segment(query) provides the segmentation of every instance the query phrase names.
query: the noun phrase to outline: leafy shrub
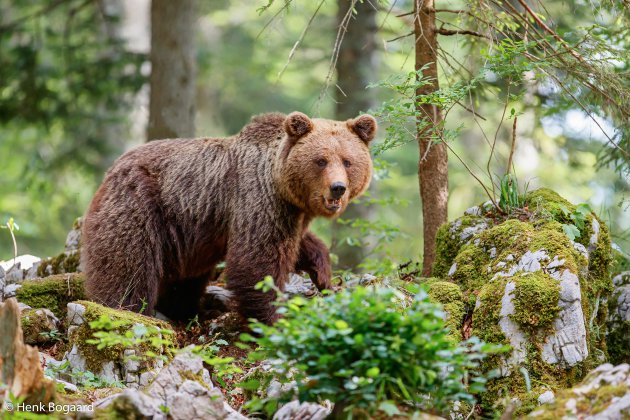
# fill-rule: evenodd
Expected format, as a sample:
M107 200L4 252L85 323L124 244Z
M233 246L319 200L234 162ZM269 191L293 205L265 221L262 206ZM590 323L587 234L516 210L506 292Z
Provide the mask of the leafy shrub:
M424 289L413 298L390 288L359 288L352 291L347 290L310 301L298 296L278 306L284 317L272 326L256 323L252 324L252 329L259 337L243 334L241 340L254 342L261 347L253 354L254 359L271 359L277 381L287 383L289 377L297 382L297 388L283 395L279 402L291 400L296 394L300 401L314 401L330 400L336 403L333 416L338 418L353 415L369 416L379 410L389 415L417 410L447 412L454 401L473 401L473 394L483 390L486 379L477 372L480 362L488 353L499 351L499 347L481 343L476 338L457 345L450 340L444 325L442 308L430 301ZM255 399L249 403L250 410L273 412L279 401L275 398Z

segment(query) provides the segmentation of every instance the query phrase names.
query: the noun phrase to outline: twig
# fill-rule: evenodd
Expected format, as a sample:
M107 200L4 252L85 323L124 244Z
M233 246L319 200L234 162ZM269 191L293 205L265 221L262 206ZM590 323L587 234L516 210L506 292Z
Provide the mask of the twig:
M291 1L287 1L269 20L263 27L259 32L255 38L255 40L259 40L258 39L271 23L286 9L288 9L289 5L290 5Z
M406 34L402 35L401 35L390 40L385 41L387 42L393 42L410 36L414 35L414 33L413 31Z
M322 0L319 4L317 8L310 18L307 24L300 35L300 36L293 46L290 52L286 62L282 69L278 74L276 80L279 81L285 71L290 63L294 55L297 48L303 40L314 19L317 15L325 0Z
M440 28L435 31L439 34L447 36L454 35L462 34L463 35L469 35L473 36L488 39L492 39L488 36L474 31L468 30L450 30L442 28Z
M321 91L317 101L317 110L319 107L330 86L334 71L335 70L344 36L347 31L347 26L352 16L352 13L358 0L351 0L351 3L339 26L332 53L327 75L325 79L325 84Z

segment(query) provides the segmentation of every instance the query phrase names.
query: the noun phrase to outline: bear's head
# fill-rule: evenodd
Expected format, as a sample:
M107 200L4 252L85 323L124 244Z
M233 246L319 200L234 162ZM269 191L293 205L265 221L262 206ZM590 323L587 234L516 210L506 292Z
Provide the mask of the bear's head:
M377 125L376 121L371 115L363 115L344 122L321 119L311 119L301 112L294 112L287 116L284 125L285 137L279 151L276 179L284 196L292 203L311 216L333 217L343 212L347 206L349 201L358 196L368 188L372 173L372 163L368 146L375 136Z

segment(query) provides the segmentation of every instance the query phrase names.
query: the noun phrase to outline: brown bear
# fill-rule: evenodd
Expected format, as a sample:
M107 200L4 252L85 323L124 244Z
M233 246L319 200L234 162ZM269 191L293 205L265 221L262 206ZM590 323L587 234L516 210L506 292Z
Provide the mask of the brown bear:
M364 192L370 183L372 166L368 145L375 135L377 125L373 116L365 115L344 122L321 119L310 119L304 113L294 112L287 116L275 113L257 116L235 136L228 138L173 139L149 142L122 155L107 173L86 213L83 228L82 260L87 278L86 288L89 298L106 305L154 314L156 309L172 319L185 319L196 315L200 299L217 263L225 260L227 285L241 314L268 323L275 321L274 294L255 290L256 284L269 274L281 290L291 271L306 271L320 290L331 287L331 269L328 251L324 243L308 230L309 223L315 216L334 217L343 212L349 201Z

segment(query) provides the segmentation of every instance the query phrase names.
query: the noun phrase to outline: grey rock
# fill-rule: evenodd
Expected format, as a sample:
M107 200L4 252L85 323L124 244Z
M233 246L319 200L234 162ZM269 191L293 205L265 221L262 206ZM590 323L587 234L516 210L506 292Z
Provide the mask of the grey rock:
M182 374L187 373L194 376L201 376L204 369L202 359L189 352L181 352L162 370L158 374L147 391L152 396L161 399L165 401L168 395L175 393L184 381ZM206 385L211 386L211 384Z
M53 379L57 383L63 385L65 391L71 393L77 393L79 390L77 386L69 382L60 379L50 378Z
M24 310L32 309L29 305L19 302L18 301L18 306L21 312L26 311Z
M123 380L122 374L121 374L120 370L113 361L106 361L102 366L101 371L99 374L100 377L107 382L110 383L118 382Z
M67 304L67 315L68 325L79 326L83 324L85 320L84 315L85 315L86 307L80 304L71 302Z
M584 257L588 259L589 258L589 254L587 248L583 245L577 242L573 242L573 246L575 250L576 250Z
M17 261L17 263L8 269L5 274L4 280L5 284L5 288L9 285L22 282L24 279L24 272L21 267L21 263Z
M487 229L488 225L484 220L476 224L466 227L462 230L459 236L459 240L463 243L467 242L476 234Z
M630 285L630 271L624 271L614 276L612 280L614 286L618 287L626 285Z
M140 374L139 381L139 385L140 387L144 387L150 384L157 375L157 371L151 370L153 371L147 371Z
M15 284L9 284L4 287L4 299L8 299L16 296L16 293L18 289L22 287L22 286L23 285L14 283Z
M76 228L74 228L68 233L65 244L65 253L75 252L80 249L81 235L81 231L83 223L83 218L79 217L75 222Z
M526 345L527 347L527 337L515 321L513 321L510 315L514 314L515 308L512 299L512 294L515 289L515 282L509 281L505 287L501 303L499 326L506 337L510 341L513 351L506 361L505 359L500 367L500 372L502 376L506 376L510 375L513 366L521 363L525 361L527 354Z
M74 344L69 352L64 355L64 360L67 360L69 364L69 368L72 370L76 370L85 371L86 369L86 362L85 358L81 355L79 350L76 344Z
M488 252L491 259L492 259L496 258L497 252L497 251L496 247L492 247Z
M211 285L206 287L205 293L212 295L216 299L223 303L226 306L230 304L233 295L232 292L222 287L216 286Z
M464 211L464 214L468 215L477 216L482 216L483 212L483 210L478 206L474 206L469 208Z
M129 375L129 373L138 372L140 368L140 362L136 356L136 351L132 349L126 349L124 352L124 364L125 370Z
M554 330L545 340L541 354L543 360L548 363L553 364L561 363L570 367L588 358L588 345L586 337L586 327L581 302L581 292L579 278L566 268L563 272L556 271L550 275L560 281L560 298L559 302L560 312L558 316L554 321Z
M291 401L280 408L273 416L273 420L323 420L330 414L331 410L318 404L310 403L306 402L302 403L298 401Z
M538 398L538 403L542 405L543 404L551 403L555 400L555 396L553 392L554 391L548 390L541 394Z
M185 380L176 392L167 396L166 405L170 409L169 414L172 419L177 420L202 419L223 419L227 414L225 411L221 393L218 389L209 389L195 381Z
M291 273L287 282L285 285L285 293L290 296L299 295L313 295L316 290L311 280L299 275L295 273Z
M26 272L25 277L24 275L24 280L31 280L39 277L37 273L38 268L41 264L41 261L40 261L33 263L33 264Z
M453 264L450 268L447 274L449 277L454 275L457 269L457 263L453 263Z
M104 409L112 405L125 413L125 418L149 418L155 420L165 420L168 416L159 408L163 405L160 400L153 398L138 390L131 388L127 388L122 393L111 396L99 401L93 404L95 409Z

